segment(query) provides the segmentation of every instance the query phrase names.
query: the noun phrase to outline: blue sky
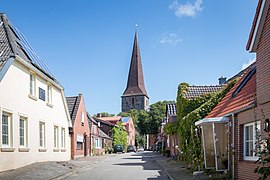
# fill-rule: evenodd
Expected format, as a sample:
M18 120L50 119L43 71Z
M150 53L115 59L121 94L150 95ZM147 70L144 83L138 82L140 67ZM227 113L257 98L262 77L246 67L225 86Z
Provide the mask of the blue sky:
M224 1L202 0L119 0L115 1L85 0L72 1L68 0L48 0L44 1L28 0L23 1L13 0L1 0L0 11L6 13L10 20L26 37L38 55L42 57L48 67L64 87L66 96L71 96L83 93L87 109L91 115L100 112L119 113L121 109L121 96L126 86L129 67L135 31L135 25L138 24L138 35L141 53L146 87L150 98L150 104L160 101L176 99L177 87L180 82L187 82L192 85L217 85L219 76L231 77L241 70L243 65L247 64L255 58L254 54L248 53L245 49L256 8L257 0L228 0Z

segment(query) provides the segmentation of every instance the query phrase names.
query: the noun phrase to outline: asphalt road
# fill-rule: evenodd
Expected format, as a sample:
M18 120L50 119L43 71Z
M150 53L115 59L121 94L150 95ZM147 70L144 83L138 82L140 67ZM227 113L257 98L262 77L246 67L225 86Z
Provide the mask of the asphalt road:
M150 156L152 152L141 152L137 153L131 153L117 154L113 157L112 157L96 162L93 166L82 169L75 174L67 178L69 180L87 180L91 179L96 180L167 180L169 179L162 169L160 165L156 163L154 159Z

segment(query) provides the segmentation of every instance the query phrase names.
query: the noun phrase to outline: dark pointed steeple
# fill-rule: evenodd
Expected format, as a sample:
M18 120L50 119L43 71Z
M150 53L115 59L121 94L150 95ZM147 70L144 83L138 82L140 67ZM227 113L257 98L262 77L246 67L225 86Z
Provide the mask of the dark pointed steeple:
M148 108L148 100L149 98L145 87L144 80L142 64L139 45L138 40L138 36L137 29L136 29L134 41L132 54L130 66L128 79L127 84L127 86L122 96L122 112L127 112L132 109L143 110L147 110Z
M148 97L148 95L145 87L144 80L142 65L140 50L138 42L138 34L136 30L135 35L133 49L130 66L129 73L126 90L124 91L123 96L138 95L144 95Z

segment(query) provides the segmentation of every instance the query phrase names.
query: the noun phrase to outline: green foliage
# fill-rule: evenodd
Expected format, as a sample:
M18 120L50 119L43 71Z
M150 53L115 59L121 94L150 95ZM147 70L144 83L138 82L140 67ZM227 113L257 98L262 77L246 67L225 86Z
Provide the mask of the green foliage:
M142 114L143 109L142 111L135 110L137 109L133 109L128 112L121 112L117 115L123 117L132 117L135 129L138 129L138 117L141 112Z
M177 122L168 122L170 123L166 123L164 127L164 130L165 134L170 135L176 134L177 132Z
M100 113L102 117L108 117L115 116L115 114L110 114L107 112L102 112ZM93 117L96 118L97 116L97 114L94 114Z
M256 144L256 156L260 157L256 163L258 163L262 166L257 166L254 172L259 174L261 180L269 179L270 173L270 134L268 131L268 137L266 138L262 138L260 134L257 132L259 131L257 127L256 128L256 137L258 140Z
M184 93L188 90L188 83L181 83L178 88L177 105L177 123L175 123L171 126L177 126L175 127L167 127L169 133L174 132L177 127L177 132L180 138L180 150L183 152L186 162L191 163L198 165L202 165L203 161L203 154L201 146L201 141L195 131L195 122L204 118L222 99L229 91L234 85L237 81L232 81L226 85L223 89L215 93L208 94L200 97L189 100L184 97Z
M113 133L113 143L114 147L116 145L122 145L124 146L124 150L127 146L127 132L125 130L123 125L121 125L123 124L119 122L117 123L118 127L115 127L112 129Z
M166 105L168 101L159 101L151 105L150 106L149 113L148 111L149 116L148 129L146 134L157 134L159 131L159 129L163 120L166 116Z
M162 120L163 120L166 115L166 104L169 102L173 102L171 101L160 101L150 105L149 111L141 110L137 110L133 109L128 112L122 112L118 114L119 116L126 117L132 117L136 130L141 134L157 134L161 125Z
M137 134L135 136L135 145L138 146L143 147L145 144L145 137L143 135Z

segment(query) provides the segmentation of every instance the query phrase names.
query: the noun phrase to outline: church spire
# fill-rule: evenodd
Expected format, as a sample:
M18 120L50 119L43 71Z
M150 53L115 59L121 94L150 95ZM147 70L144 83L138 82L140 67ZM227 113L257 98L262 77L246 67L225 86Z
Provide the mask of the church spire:
M126 90L124 91L123 96L124 96L143 95L148 97L148 95L145 87L144 80L141 57L139 45L138 40L137 26L136 24L135 36L134 41L132 54L130 66L129 73Z

